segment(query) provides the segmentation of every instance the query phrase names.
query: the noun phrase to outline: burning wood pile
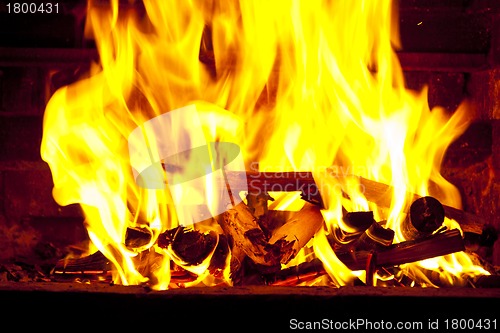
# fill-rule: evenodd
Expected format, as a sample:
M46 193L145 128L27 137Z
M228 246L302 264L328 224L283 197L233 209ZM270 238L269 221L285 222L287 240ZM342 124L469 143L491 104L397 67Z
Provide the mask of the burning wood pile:
M171 254L171 287L184 287L197 284L209 274L214 284L240 286L259 285L282 286L313 285L336 285L329 277L328 269L320 259L311 255L307 258L311 241L317 232L326 229L324 218L322 214L323 204L312 175L308 173L273 173L229 172L226 176L249 188L245 201L230 207L227 211L206 222L217 224L208 231L196 225L189 227L179 226L161 233L155 241L155 245ZM372 211L343 211L344 229L338 228L327 234L328 243L341 264L349 270L364 272L363 279L355 278L350 282L354 285L409 286L421 286L474 285L474 279L440 274L440 270L419 269L427 279L415 278L403 266L416 262L467 250L472 257L471 245L491 246L498 236L479 217L442 204L435 197L414 195L405 220L400 227L405 240L401 242L395 242L395 230L386 226L386 221L376 221ZM113 265L99 251L89 256L77 259L61 259L52 271L54 279L64 281L70 279L110 282ZM149 267L160 258L153 249L140 250L152 241L152 232L145 228L128 228L124 243L128 248L138 252L139 271L147 277ZM300 191L301 208L297 211L271 210L269 203L275 200L268 192L277 185L284 186L290 192ZM359 177L360 182L364 187L367 198L383 205L391 190L390 186ZM449 229L443 223L445 218L456 219L461 229ZM488 266L480 256L476 256L477 264L488 268L494 274L493 268ZM305 259L294 265L289 265L301 253L305 253Z
M145 284L160 290L176 287L227 285L413 285L432 286L465 284L476 277L491 274L475 256L463 253L472 239L484 239L485 221L453 207L461 207L459 190L441 175L440 169L447 147L464 132L470 122L467 103L463 103L451 114L441 106L430 109L425 91L409 91L395 50L401 47L397 30L397 12L391 1L250 2L246 1L217 2L143 1L140 8L89 1L86 30L99 50L100 59L84 79L55 91L45 109L41 156L51 169L54 181L53 196L59 205L80 204L93 248L81 258L61 260L54 270L54 279L80 278L132 285ZM318 169L335 165L362 169L332 177L318 174ZM250 162L259 162L256 170L247 167ZM289 193L293 205L283 205Z

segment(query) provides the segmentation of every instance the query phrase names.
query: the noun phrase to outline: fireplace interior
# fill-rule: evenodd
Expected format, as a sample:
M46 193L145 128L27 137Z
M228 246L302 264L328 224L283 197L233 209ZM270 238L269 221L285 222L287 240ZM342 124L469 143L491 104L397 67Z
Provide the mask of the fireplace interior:
M126 286L113 283L108 273L109 263L98 251L87 268L81 260L79 268L69 274L55 274L64 271L62 264L69 254L78 255L88 250L89 235L86 228L84 213L79 204L59 205L53 197L54 180L49 165L41 157L44 112L50 99L58 89L78 81L100 57L95 42L85 33L87 1L68 1L48 2L57 5L57 13L12 13L13 3L0 6L0 292L8 307L7 316L28 313L18 324L32 320L37 325L68 322L68 330L83 322L103 320L110 322L149 324L153 320L167 327L194 327L219 329L244 327L278 329L291 328L290 319L297 318L302 321L335 318L338 322L365 318L374 322L391 319L428 322L439 317L442 329L445 319L484 319L497 320L500 295L500 244L497 240L499 231L500 163L500 2L493 0L400 0L397 4L401 49L397 51L407 89L418 91L426 88L429 107L441 106L449 116L466 100L470 125L446 150L441 167L442 176L459 189L462 207L454 212L461 218L465 251L492 274L447 287L425 288L412 282L376 286L366 280L338 288L300 284L308 275L287 275L282 284L248 280L242 285L185 288L183 283L163 291L152 290L147 284ZM199 60L213 66L210 43L201 44ZM128 10L144 11L141 1L119 1L120 5ZM409 309L396 318L396 308ZM312 272L318 275L322 269L319 265ZM386 315L380 318L380 308ZM139 233L133 240L142 239Z

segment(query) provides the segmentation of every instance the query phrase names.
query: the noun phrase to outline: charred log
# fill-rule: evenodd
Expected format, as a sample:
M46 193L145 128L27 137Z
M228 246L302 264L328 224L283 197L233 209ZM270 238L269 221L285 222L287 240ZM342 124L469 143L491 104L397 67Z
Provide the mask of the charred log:
M365 270L365 274L366 276L365 280L366 285L370 286L374 286L375 284L375 275L377 268L377 253L374 249L368 253L367 258Z
M220 234L218 240L217 245L210 261L209 267L208 269L211 275L217 278L222 278L224 269L226 266L227 259L230 253L230 250L227 237L223 234Z
M203 233L197 230L180 226L167 231L158 236L157 245L162 248L169 248L182 260L188 265L199 265L212 253L217 245L217 236L211 233Z
M453 253L465 250L464 242L460 232L457 228L419 239L407 241L391 245L384 250L377 251L377 267L386 266L395 266ZM339 259L351 270L365 270L371 251L344 251L346 252L337 251L336 253Z
M443 205L437 199L430 196L424 196L413 201L410 207L409 214L402 224L401 229L404 237L408 240L430 235L441 227L445 218L445 213Z
M65 258L58 261L51 272L51 278L55 281L82 280L80 281L106 281L111 282L111 273L113 266L111 263L101 252L98 251L88 256L77 258Z
M360 211L356 212L346 212L343 216L343 221L345 224L345 228L339 228L335 229L335 234L333 235L337 243L342 244L350 243L356 240L374 223L375 223L374 216L372 211Z
M384 228L381 223L376 222L371 225L356 241L352 246L353 246L356 251L385 250L388 246L392 245L394 239L395 233L392 229Z

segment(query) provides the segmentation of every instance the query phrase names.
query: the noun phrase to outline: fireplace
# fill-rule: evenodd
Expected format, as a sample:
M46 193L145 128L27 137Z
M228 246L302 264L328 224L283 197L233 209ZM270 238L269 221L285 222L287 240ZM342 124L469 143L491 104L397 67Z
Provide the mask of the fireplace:
M368 171L362 155L345 156L359 148L355 141L331 142L318 130L305 131L306 123L316 120L294 114L271 116L278 108L292 107L284 101L296 86L286 80L304 79L304 97L294 102L310 108L319 97L317 91L308 91L315 68L296 68L286 63L288 54L277 54L271 63L258 53L253 56L267 69L265 85L253 65L254 57L226 58L219 48L245 44L221 37L224 17L199 17L201 23L180 15L191 30L171 32L175 38L193 32L196 47L182 44L178 49L197 62L197 72L165 50L154 48L144 36L153 35L165 12L141 1L118 1L120 18L135 14L144 25L135 30L122 29L118 18L117 33L130 33L116 38L104 17L114 11L107 1L92 1L95 11L91 25L86 1L57 2L57 13L21 13L13 14L14 7L2 7L0 14L0 138L1 155L0 166L1 289L2 297L12 305L12 314L28 306L38 320L52 322L56 312L64 319L89 310L86 320L123 315L131 307L151 309L150 315L175 314L178 323L192 320L193 311L203 327L223 315L232 326L300 329L309 325L345 329L344 323L360 318L359 329L383 329L381 321L396 319L390 310L384 319L371 310L378 308L412 307L399 321L420 322L427 327L468 324L452 318L497 321L495 307L500 295L498 269L500 261L498 204L499 140L500 8L496 1L408 1L393 4L398 17L391 27L399 32L399 39L390 38L399 62L404 88L427 102L441 127L423 120L427 111L406 123L422 125L415 133L415 142L424 141L406 163L419 163L418 153L439 162L439 150L443 149L436 178L430 165L418 169L430 178L427 196L411 178L404 188L383 178L386 166ZM236 152L231 144L221 145L217 138L206 144L210 153L222 151L235 164L242 152L244 168L220 167L224 190L231 188L238 203L229 212L214 206L222 220L206 234L185 229L183 224L152 233L154 222L147 209L137 215L149 225L132 220L122 237L126 248L140 253L139 276L127 273L127 256L118 255L100 242L109 242L112 232L106 236L93 221L117 198L92 203L100 194L84 194L83 180L94 182L101 176L109 180L112 168L97 176L98 169L89 169L71 178L88 160L113 161L115 149L122 149L135 124L148 123L153 133L155 126L177 121L180 127L197 113L228 123L222 131L232 132L233 114L246 117L244 105L250 97L259 113L244 119L245 127L253 129ZM414 207L422 220L421 203L436 216L457 221L462 233L441 223L430 231L414 230L409 218L401 220L411 230L398 236L386 221L379 225L387 210L399 205L384 195L391 192L407 198L405 213ZM328 229L324 238L342 263L337 267L319 254L323 248L313 240L333 210L323 192L335 187L343 190L343 220L349 227ZM467 261L489 273L460 279L449 272L442 274L428 262L417 270L400 270L398 266L461 252L467 255L456 260L461 264ZM164 283L151 272L160 265L148 245L155 238L156 246L177 256L164 274L170 278ZM144 59L159 57L173 68L171 78L154 77L164 68L126 57L129 37ZM313 170L325 166L323 155L317 164L311 164L308 144L320 147L317 153L338 149L339 153L327 169ZM141 67L142 82L126 85L128 72L114 67L119 61ZM112 110L101 113L109 129L98 134L94 129L103 127L89 111L100 98ZM141 170L132 180L147 190L151 169L137 161L124 159ZM162 170L168 174L186 158L181 149L163 160ZM370 81L382 81L384 56L370 62ZM340 99L331 105L354 108L352 89L330 97ZM61 88L80 83L85 89L66 92L65 98L74 93L72 104L61 104ZM251 248L265 253L265 258L245 253L237 264L228 260L238 257L234 243L241 252ZM149 88L147 73L166 92L165 102ZM182 81L201 70L209 87ZM127 89L126 113L113 113L121 106L116 90ZM300 209L268 210L292 199L300 203ZM267 35L258 29L272 29L251 20L251 14L242 21L255 27L257 36ZM139 144L129 141L128 153L145 159ZM210 1L214 9L234 16L233 7ZM363 86L354 72L345 78L349 87ZM321 117L315 128L327 128L334 119L318 113ZM342 44L362 48L364 41L345 39ZM205 221L189 209L182 212L205 226ZM353 59L339 55L337 71ZM247 95L224 87L237 82ZM459 198L447 196L448 183L454 186ZM112 70L98 77L100 61ZM82 113L55 113L56 108L74 110L81 108ZM304 259L313 252L301 253L308 248L317 249L314 260ZM267 39L261 47L270 53L274 44ZM240 73L253 72L248 87ZM200 267L210 267L208 277L201 279ZM92 90L108 81L107 93ZM280 154L288 161L282 165L271 158ZM282 146L271 138L285 132ZM309 230L285 222L301 220ZM339 8L353 10L355 6L339 1ZM252 84L265 86L256 97ZM144 119L137 119L136 109L144 108ZM353 122L361 122L365 115L351 115ZM365 203L354 200L361 188ZM149 321L140 316L128 320L141 323ZM425 142L425 136L435 136L439 142ZM113 262L121 257L120 267L118 275ZM270 9L256 7L258 17ZM169 84L181 86L181 91L169 90ZM95 136L101 139L86 147L89 139ZM207 100L184 103L203 95ZM276 148L259 149L272 141ZM314 35L314 28L302 27L305 32ZM138 196L124 208L144 199ZM384 94L377 103L384 104L388 97ZM281 45L279 53L294 45ZM297 123L287 122L294 117L302 120ZM399 155L391 155L394 167ZM348 138L352 127L341 134ZM137 130L137 142L144 139ZM204 261L211 252L211 264ZM127 126L116 130L118 122ZM107 153L93 155L102 148ZM360 100L362 107L373 106ZM75 124L78 116L86 121ZM359 36L353 25L352 36ZM335 82L336 91L344 87ZM198 141L190 132L190 141ZM326 103L322 95L319 105Z

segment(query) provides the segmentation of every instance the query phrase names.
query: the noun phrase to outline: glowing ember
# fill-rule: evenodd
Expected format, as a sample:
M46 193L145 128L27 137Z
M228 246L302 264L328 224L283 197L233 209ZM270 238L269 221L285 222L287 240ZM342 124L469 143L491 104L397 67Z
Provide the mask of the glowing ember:
M394 230L394 243L406 241L401 229L412 201L408 193L437 198L443 204L460 209L460 195L456 188L441 176L440 167L446 148L468 127L465 102L449 117L442 108L428 109L426 90L418 92L407 90L395 50L401 47L398 40L397 9L389 0L353 1L347 0L325 1L144 1L136 6L120 7L117 0L108 5L88 1L87 36L95 39L100 58L87 77L56 92L46 107L41 155L51 168L54 181L53 196L61 206L76 203L82 205L91 242L89 253L100 251L113 263L113 281L126 285L148 283L155 289L167 289L177 285L171 282L176 275L189 276L184 286L225 284L232 285L228 264L238 255L233 253L214 269L212 265L224 232L213 218L201 219L195 209L204 206L215 216L223 205L235 205L246 197L240 192L221 197L221 189L215 178L201 175L226 175L226 163L221 164L214 143L233 143L237 150L244 161L233 170L260 172L310 172L320 192L324 223L307 243L282 268L318 260L328 275L307 279L306 284L339 286L353 283L357 279L367 282L366 270L352 271L337 257L330 240L331 235L356 232L343 219L344 212L373 212L373 219L386 229ZM423 286L435 286L423 272L427 270L439 271L442 280L453 281L488 273L464 252L459 252L399 266L396 274L406 274ZM200 232L183 237L194 245L205 244L208 250L194 266L189 264L172 249L173 234L159 244L159 236L187 224ZM381 207L365 198L358 176L389 185L393 190L389 207ZM278 188L268 209L298 211L304 203L295 191L280 195ZM125 246L126 233L132 228L143 230L148 236L140 247ZM180 109L193 114L152 129L151 121ZM187 152L166 163L164 150L181 152L198 147L208 147L200 160ZM144 186L149 177L138 182L138 173L154 165L147 175L172 186ZM204 191L191 192L188 186L173 186L176 179L201 181L195 187ZM378 271L374 284L398 277ZM445 217L443 225L450 229L460 229L456 221ZM179 202L186 203L193 211L179 209Z

